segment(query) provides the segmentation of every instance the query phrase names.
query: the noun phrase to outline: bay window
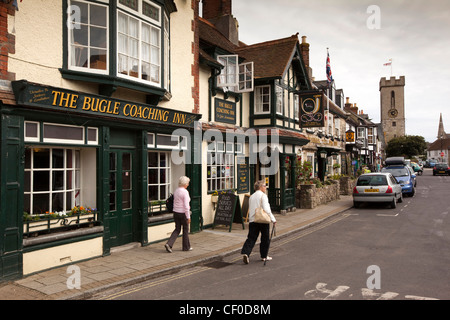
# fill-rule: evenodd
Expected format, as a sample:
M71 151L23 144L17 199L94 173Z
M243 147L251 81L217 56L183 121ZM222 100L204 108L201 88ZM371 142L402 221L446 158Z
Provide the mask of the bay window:
M170 33L169 29L170 21L161 3L148 0L99 0L95 1L85 0L67 0L68 5L67 14L67 31L68 58L62 73L68 77L74 75L66 70L85 72L114 77L127 81L119 83L124 86L130 86L128 80L146 85L169 89L170 77ZM101 78L90 78L86 76L86 81L101 81ZM111 7L115 8L116 14L110 14Z
M270 105L271 105L270 85L267 85L263 86L259 86L255 87L255 114L261 114L270 113L271 109Z
M108 7L104 5L95 4L79 1L71 1L71 5L70 10L74 10L75 14L71 24L68 24L69 32L69 64L72 69L79 70L87 70L94 72L106 73L108 70L108 53L109 49L108 36Z

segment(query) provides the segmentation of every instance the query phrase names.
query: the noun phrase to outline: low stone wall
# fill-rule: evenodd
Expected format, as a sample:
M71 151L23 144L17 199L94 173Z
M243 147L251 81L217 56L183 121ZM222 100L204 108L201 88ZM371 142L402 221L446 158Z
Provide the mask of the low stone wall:
M340 183L340 195L351 195L353 191L353 189L356 184L357 179L353 179L349 177L341 177L339 181Z
M340 182L336 180L329 180L333 183L330 185L325 185L321 188L317 188L316 185L301 185L299 190L296 191L296 208L311 209L323 204L336 200L340 198L341 191L340 186Z

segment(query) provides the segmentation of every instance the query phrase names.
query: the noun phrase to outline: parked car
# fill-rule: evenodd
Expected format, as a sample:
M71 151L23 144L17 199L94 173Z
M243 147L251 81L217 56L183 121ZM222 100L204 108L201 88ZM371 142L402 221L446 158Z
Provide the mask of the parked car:
M417 172L417 175L422 175L423 171L423 168L418 164L414 162L411 162L411 166L413 169L416 174Z
M402 188L402 193L410 196L414 196L415 192L414 184L416 176L412 174L409 168L405 163L403 157L395 157L391 158L387 158L385 161L386 165L380 172L387 172L392 174L400 184Z
M434 160L427 160L427 167L429 168L433 168L436 164L437 162Z
M433 168L433 175L441 174L450 175L450 170L449 166L445 163L437 163Z
M417 182L416 175L413 168L409 165L407 165L408 170L410 171L411 177L413 181L414 187L418 186L417 185Z
M357 181L356 185L353 190L353 199L354 207L357 208L361 203L368 202L382 202L389 203L392 208L396 208L397 202L403 202L402 192L402 188L394 176L390 173L368 173L360 176Z

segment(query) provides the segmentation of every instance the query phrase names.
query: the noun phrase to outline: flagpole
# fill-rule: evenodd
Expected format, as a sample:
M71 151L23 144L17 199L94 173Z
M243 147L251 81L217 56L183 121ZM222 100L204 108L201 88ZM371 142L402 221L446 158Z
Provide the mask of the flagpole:
M393 59L390 59L391 63L391 78L393 75Z
M329 81L327 81L328 85L327 86L327 122L326 127L327 137L330 133L329 132L329 120L330 122L329 115L329 101L330 97L329 95L331 82ZM329 55L328 49L330 48L327 48L327 60Z

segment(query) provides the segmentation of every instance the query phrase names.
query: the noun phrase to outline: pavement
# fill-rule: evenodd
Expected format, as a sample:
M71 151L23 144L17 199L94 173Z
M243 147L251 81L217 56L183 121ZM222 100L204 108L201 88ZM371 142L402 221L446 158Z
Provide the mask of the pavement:
M122 286L131 285L166 275L175 273L187 268L221 260L230 255L239 254L248 232L248 223L242 229L242 224L233 223L231 233L229 227L217 226L213 229L209 228L189 236L193 251L181 251L181 237L176 241L172 253L165 252L164 241L144 247L134 243L111 250L111 255L92 259L40 272L15 281L0 283L0 300L83 300L91 298L100 292ZM347 210L353 206L352 196L341 196L340 199L319 206L313 209L297 209L284 215L274 214L277 220L276 234L271 241L276 241L324 221ZM74 280L74 266L81 276L79 283Z

